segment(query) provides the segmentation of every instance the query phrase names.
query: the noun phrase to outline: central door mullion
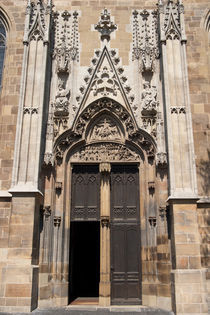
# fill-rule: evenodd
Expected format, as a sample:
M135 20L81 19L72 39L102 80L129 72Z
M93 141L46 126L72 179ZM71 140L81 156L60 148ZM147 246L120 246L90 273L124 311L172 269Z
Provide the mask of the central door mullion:
M99 306L110 306L111 295L110 274L110 175L111 167L110 163L100 163L99 170L101 175L100 190L100 194L101 226L100 249L100 274L99 297Z

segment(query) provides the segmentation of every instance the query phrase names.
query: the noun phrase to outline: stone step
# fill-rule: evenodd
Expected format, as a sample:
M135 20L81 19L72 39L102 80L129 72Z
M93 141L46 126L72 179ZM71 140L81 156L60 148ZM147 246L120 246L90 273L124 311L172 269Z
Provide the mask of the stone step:
M120 315L120 313L124 315L135 315L139 314L144 315L174 315L174 313L173 312L160 309L150 308L151 307L122 306L102 307L94 306L90 306L78 307L70 306L68 307L53 308L45 309L37 309L35 310L30 314L35 315L96 315L94 314L101 315L115 315L119 314ZM13 315L26 315L30 313L28 313L13 313ZM2 315L11 315L11 313L1 312L0 313Z

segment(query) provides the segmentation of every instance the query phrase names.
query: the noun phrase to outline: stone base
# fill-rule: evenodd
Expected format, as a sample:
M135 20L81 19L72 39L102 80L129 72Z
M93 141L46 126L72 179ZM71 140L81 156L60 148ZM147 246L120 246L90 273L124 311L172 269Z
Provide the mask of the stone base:
M176 299L176 303L174 300L174 306L173 310L176 311L176 315L200 314L204 315L204 314L208 315L207 296L205 288L206 286L205 276L206 270L204 269L196 270L198 269L190 270L174 270L172 273L172 284L174 287Z
M92 315L96 314L99 315L99 314L104 315L116 315L116 313L119 313L125 315L132 315L136 314L147 315L174 315L174 313L169 311L166 311L161 309L157 309L141 306L113 306L109 307L87 306L83 306L85 307L77 306L68 306L70 307L42 309L44 310L38 309L34 311L33 310L33 314L42 315L59 315L79 315L83 314L84 315ZM9 315L8 309L7 308L7 313L2 313L5 315ZM21 315L28 314L22 312L21 311Z

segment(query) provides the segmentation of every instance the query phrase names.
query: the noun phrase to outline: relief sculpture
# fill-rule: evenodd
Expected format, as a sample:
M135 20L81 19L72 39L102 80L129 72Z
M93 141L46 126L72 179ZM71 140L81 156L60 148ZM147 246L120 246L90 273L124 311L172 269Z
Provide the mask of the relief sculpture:
M120 140L120 138L121 138L117 127L110 119L106 118L102 119L97 125L94 126L91 137L91 140Z
M76 162L80 161L85 162L101 162L106 161L104 162L119 161L136 161L140 160L138 154L134 151L122 145L112 143L109 143L105 144L100 144L90 145L83 147L77 152L72 155L71 160L72 162Z
M147 115L152 116L157 114L157 108L159 104L159 103L157 100L157 90L155 86L153 86L151 87L149 82L145 82L143 86L144 88L142 92L142 115Z

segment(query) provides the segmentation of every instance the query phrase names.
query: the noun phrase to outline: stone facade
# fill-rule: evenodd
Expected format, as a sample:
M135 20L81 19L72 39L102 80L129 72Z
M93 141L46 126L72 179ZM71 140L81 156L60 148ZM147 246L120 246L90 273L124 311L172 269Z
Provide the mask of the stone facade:
M55 0L17 1L0 0L0 16L7 31L7 45L0 98L0 297L0 311L29 312L38 307L61 306L68 305L71 287L69 254L70 250L70 223L73 217L71 194L72 167L76 164L99 164L100 182L100 268L99 305L109 306L112 299L111 292L110 237L111 233L110 184L112 164L134 164L138 166L139 178L139 190L141 249L140 254L141 300L143 305L172 310L177 314L207 314L208 295L210 290L209 253L210 169L210 76L209 71L210 13L208 0L185 1L149 0L111 1L92 0L83 1Z

